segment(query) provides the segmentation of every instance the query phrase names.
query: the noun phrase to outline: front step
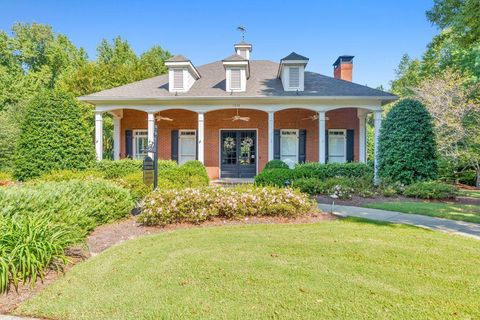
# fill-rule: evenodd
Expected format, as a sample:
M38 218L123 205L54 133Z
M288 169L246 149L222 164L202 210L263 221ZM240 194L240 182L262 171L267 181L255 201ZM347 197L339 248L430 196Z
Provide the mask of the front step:
M247 184L252 184L254 183L254 179L252 178L224 178L220 179L212 180L211 183L213 185L224 186L231 186Z

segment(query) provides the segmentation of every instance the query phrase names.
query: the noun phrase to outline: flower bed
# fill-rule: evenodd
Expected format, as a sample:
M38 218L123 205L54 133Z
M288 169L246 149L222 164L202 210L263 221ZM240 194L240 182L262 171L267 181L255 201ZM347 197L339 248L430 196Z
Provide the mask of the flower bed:
M181 222L199 223L216 217L237 218L248 216L285 216L292 217L316 211L316 204L304 194L298 191L288 188L242 186L233 188L212 187L198 188L189 188L182 190L159 190L148 195L145 199L138 221L147 225L164 225Z

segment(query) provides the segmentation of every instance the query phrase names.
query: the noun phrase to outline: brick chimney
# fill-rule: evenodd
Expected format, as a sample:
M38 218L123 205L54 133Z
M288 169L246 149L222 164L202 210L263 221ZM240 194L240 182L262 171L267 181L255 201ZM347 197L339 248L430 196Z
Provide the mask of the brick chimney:
M354 56L346 55L341 55L343 56L339 56L333 65L334 67L334 78L349 81L351 82L352 80L353 64L353 60Z

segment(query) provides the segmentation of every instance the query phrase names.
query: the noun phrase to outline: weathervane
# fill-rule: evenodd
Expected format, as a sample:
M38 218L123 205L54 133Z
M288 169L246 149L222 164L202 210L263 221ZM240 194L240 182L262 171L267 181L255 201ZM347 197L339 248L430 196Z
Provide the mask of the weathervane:
M237 27L237 31L239 31L241 33L242 37L242 41L246 40L245 39L245 34L247 30L246 29L244 26L239 26Z

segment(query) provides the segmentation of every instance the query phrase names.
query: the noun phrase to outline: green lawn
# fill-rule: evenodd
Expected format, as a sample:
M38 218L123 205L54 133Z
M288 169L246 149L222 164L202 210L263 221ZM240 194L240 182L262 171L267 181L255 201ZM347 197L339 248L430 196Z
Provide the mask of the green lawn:
M417 214L443 218L478 223L480 223L480 205L432 202L404 201L392 201L390 202L383 202L366 204L365 207L386 210L396 211L406 213Z
M463 189L461 190L460 191L460 195L466 197L474 198L476 199L480 199L480 190L467 190Z
M260 225L199 228L162 233L129 241L106 251L76 266L61 279L21 306L16 312L56 319L392 319L480 319L480 241L411 227L347 219L313 224Z

